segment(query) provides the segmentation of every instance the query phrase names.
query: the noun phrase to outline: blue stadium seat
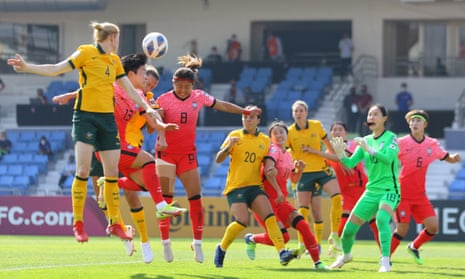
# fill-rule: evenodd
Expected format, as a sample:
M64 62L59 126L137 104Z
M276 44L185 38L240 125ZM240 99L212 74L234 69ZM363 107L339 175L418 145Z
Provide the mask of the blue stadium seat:
M12 184L14 180L14 176L10 175L2 175L4 176L0 176L0 187L11 187Z
M8 174L11 175L17 176L18 175L22 175L23 173L23 167L22 165L14 164L10 164L12 165L8 165Z
M457 172L456 177L456 179L459 180L465 180L465 169L461 169Z
M7 135L7 138L11 141L13 142L11 143L17 143L15 142L19 141L20 136L21 132L20 130L8 130L6 131Z
M7 170L8 166L6 165L0 165L0 176L5 175L9 174L8 173Z
M12 146L10 151L13 153L21 153L26 152L27 144L26 142L15 141L14 143L12 140Z
M198 154L202 154L209 155L213 152L213 144L211 143L203 143L198 145L196 145Z
M66 139L66 132L64 131L51 131L48 139L52 141L52 140L56 140L65 141Z
M449 190L448 199L453 200L461 200L465 199L465 180L454 180L449 186Z
M214 176L217 177L225 178L227 175L229 168L229 166L224 164L221 164L215 171Z
M34 154L32 153L37 153L39 149L38 146L38 142L34 141L31 141L26 143L26 149L25 147L24 152Z
M23 164L25 164L32 163L34 159L34 154L30 153L23 153L25 154L20 154L17 159L17 162ZM37 148L36 149L37 151Z
M20 138L19 140L28 142L29 141L37 141L38 139L36 137L36 132L34 131L30 131L24 130L26 131L21 131Z
M22 175L17 175L19 176L15 176L11 186L13 188L16 190L18 190L21 192L25 191L30 185L30 179L28 176Z
M18 154L14 153L9 153L11 154L7 154L2 157L1 162L3 164L16 164L18 161Z
M37 185L38 183L40 170L39 172L39 166L35 165L28 165L30 166L25 166L23 169L23 175L25 175L29 176L30 179L32 184Z
M199 154L197 157L198 165L204 167L209 167L212 161L212 159L210 155L205 155Z

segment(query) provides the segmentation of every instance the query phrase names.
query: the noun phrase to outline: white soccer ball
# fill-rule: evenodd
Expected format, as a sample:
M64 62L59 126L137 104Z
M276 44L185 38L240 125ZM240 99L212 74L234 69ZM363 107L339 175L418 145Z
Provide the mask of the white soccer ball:
M161 33L157 32L152 32L147 34L144 38L142 42L142 47L144 52L148 57L156 59L160 58L166 54L168 50L168 41L166 37L166 36Z

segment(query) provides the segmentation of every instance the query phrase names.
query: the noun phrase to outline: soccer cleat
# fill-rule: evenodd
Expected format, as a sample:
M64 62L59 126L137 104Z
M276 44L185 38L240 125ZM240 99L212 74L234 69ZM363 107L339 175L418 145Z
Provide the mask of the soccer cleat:
M378 271L379 272L389 272L391 267L391 265L389 257L382 257L380 261L380 267Z
M214 262L214 263L217 268L222 268L226 252L221 249L220 244L217 244L215 253Z
M84 226L82 221L78 221L73 225L73 229L74 235L77 241L81 243L89 241L88 240L88 236L84 229Z
M166 262L172 262L174 259L173 253L171 248L171 244L170 240L163 240L162 242L163 248L163 252L164 258Z
M131 256L134 254L135 250L134 246L134 242L131 238L131 240L123 240L123 243L125 247L127 255L130 256ZM133 237L134 233L135 232L133 227L130 225L126 225L126 233L132 237Z
M156 215L156 217L160 220L162 220L168 218L172 216L178 216L183 215L186 211L187 213L187 209L183 208L179 208L173 205L174 202L170 204L168 204L163 208L159 210L157 210Z
M107 234L110 234L118 237L122 240L132 240L132 235L128 235L123 228L120 223L115 223L117 224L109 225L106 230Z
M154 257L150 244L150 242L141 243L143 242L140 243L142 254L142 256L144 263L148 264L152 262Z
M300 259L302 255L306 252L306 250L305 246L301 245L296 249L292 249L294 258L299 259Z
M252 239L253 234L251 233L247 233L244 237L244 238L246 245L246 253L249 258L249 259L254 260L255 258L255 253L256 243L253 242Z
M344 254L339 256L338 256L334 262L332 263L330 267L333 268L340 268L346 263L351 262L353 258L351 254Z
M322 262L321 261L317 263L314 266L315 269L320 270L331 270L331 268L327 266Z
M286 267L291 260L296 258L295 254L297 253L292 249L285 249L281 251L279 257L280 255L280 264Z
M98 206L102 209L106 208L106 205L104 199L104 187L103 189L104 183L104 177L99 177L97 181L97 185L99 188L99 193L97 193L97 200Z
M328 256L332 257L336 257L342 251L341 247L341 243L340 239L338 235L334 233L332 233L328 239L329 245L328 252Z
M409 243L407 247L407 250L410 255L414 258L415 262L419 265L423 265L423 259L421 259L420 254L418 249L413 248L413 244L411 243Z
M191 248L194 253L194 257L197 262L202 263L204 259L203 254L201 243L191 243Z

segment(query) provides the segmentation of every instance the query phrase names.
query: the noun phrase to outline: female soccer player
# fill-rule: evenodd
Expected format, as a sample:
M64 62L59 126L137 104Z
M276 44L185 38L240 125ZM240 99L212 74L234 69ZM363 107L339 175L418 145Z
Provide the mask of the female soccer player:
M308 113L308 106L304 101L298 100L292 106L292 114L295 122L289 128L289 134L287 145L291 150L294 160L303 160L306 164L302 177L296 186L296 193L298 209L299 213L307 220L309 215L309 206L312 205L312 209L314 220L314 230L316 238L320 245L323 232L323 220L321 212L321 198L322 190L328 193L331 199L331 208L330 212L331 222L331 234L329 238L330 245L340 250L340 243L338 235L338 229L342 211L341 196L339 186L331 169L323 157L316 155L314 151L322 149L322 142L330 152L334 153L332 147L325 131L320 121L307 119ZM303 244L302 236L299 233L300 252L305 251Z
M24 72L47 76L56 76L77 69L80 75L80 86L74 107L73 126L73 140L75 144L76 166L76 175L72 184L72 199L74 223L73 228L75 237L78 242L88 242L88 236L84 228L83 219L83 212L87 191L87 182L89 175L92 154L95 149L100 152L104 170L105 180L105 199L108 209L110 224L108 228L109 232L123 239L130 239L121 226L118 219L119 205L119 190L117 185L118 173L118 164L120 153L120 145L117 128L114 120L113 89L114 80L127 92L128 96L150 115L154 117L155 112L136 91L126 76L119 57L116 53L118 48L120 32L118 26L107 22L101 23L93 22L91 25L94 30L94 38L95 44L81 45L68 59L53 65L49 64L36 65L28 63L17 53L16 58L8 59L8 63L18 72Z
M288 133L287 126L282 122L273 122L269 129L269 134L272 143L269 148L268 154L265 158L261 173L261 176L266 178L264 181L264 189L269 198L273 210L279 222L287 228L292 226L302 235L306 250L308 251L314 263L314 268L323 270L327 269L324 263L320 261L319 249L315 238L311 231L308 223L297 211L291 203L287 201L288 194L287 189L287 180L289 179L294 183L300 180L303 171L305 167L305 162L298 160L293 162L291 154L286 150L286 144ZM267 232L259 234L252 234L250 233L245 235L246 251L250 259L255 259L255 244L258 243L268 245L274 245ZM255 214L256 219L265 229L267 225ZM289 238L284 236L285 242Z
M229 155L230 163L224 193L227 197L231 212L235 220L228 225L221 241L216 248L214 263L217 268L223 267L224 257L229 246L246 227L249 222L249 208L253 211L264 224L268 235L279 254L281 264L286 265L295 257L293 251L285 249L285 242L269 200L266 194L262 189L263 184L260 172L261 167L264 160L267 156L270 144L269 137L259 131L257 127L260 121L260 114L253 111L252 107L248 106L246 111L242 116L243 128L235 130L229 133L216 155L216 162L221 164ZM276 171L274 168L265 169L266 175Z
M407 246L407 250L412 256L417 264L422 265L423 261L419 253L419 248L424 244L430 241L438 232L438 218L427 196L425 186L425 179L428 166L434 161L438 159L451 163L455 163L461 160L460 155L456 153L450 154L441 147L436 139L426 136L425 131L429 121L429 114L423 110L414 109L408 112L405 117L410 129L410 134L399 138L399 159L402 165L399 179L402 188L401 201L396 211L396 231L392 237L391 252L392 256L403 237L407 236L411 215L418 224L423 224L425 227L411 243Z
M118 166L120 173L124 176L118 179L118 186L124 190L126 199L130 208L132 218L140 235L141 241L141 249L144 262L149 263L153 261L153 255L148 237L145 221L145 214L137 192L142 191L148 191L156 205L158 218L167 218L170 216L176 216L184 213L186 209L175 207L167 204L163 198L155 166L155 159L147 152L141 149L139 143L141 144L143 140L143 135L140 130L145 123L145 113L139 109L118 84L115 84L115 117L121 142L121 154ZM145 89L146 75L145 66L147 59L144 53L124 56L121 60L125 71L131 83L143 97L143 90ZM149 121L148 126L151 129L164 130L177 129L177 124L166 124L157 120L153 123ZM69 93L54 97L54 102L65 103L66 99L77 95L73 93ZM125 242L129 256L134 252L133 243L129 243Z
M398 178L398 152L397 137L393 132L386 130L385 125L388 117L386 108L379 104L370 107L367 118L367 124L372 133L362 138L358 138L354 139L359 145L351 156L348 157L345 152L345 144L343 138L335 138L332 143L338 157L344 165L350 168L354 167L364 159L368 174L368 181L365 191L353 209L348 221L344 227L341 239L343 254L339 256L331 266L333 268L340 268L346 263L352 261L352 256L351 252L355 237L362 224L375 216L376 222L379 232L379 240L382 254L380 272L386 272L390 271L390 263L391 229L389 223L392 216L400 201L400 188Z
M195 145L196 127L200 109L205 106L221 111L238 114L244 113L246 109L231 103L219 100L199 89L193 89L193 85L196 78L196 72L201 66L201 59L196 57L182 56L178 60L184 67L177 69L173 76L173 90L160 95L157 102L162 111L160 112L165 122L178 124L179 130L164 132L167 146L165 150L157 152L157 168L165 200L171 204L174 194L174 185L176 177L180 179L186 191L189 203L189 213L192 224L193 240L191 247L194 252L194 258L198 263L203 263L203 254L201 244L204 222L204 213L202 207L200 177L197 162L197 154ZM164 250L164 257L167 262L172 262L174 257L171 248L171 243L169 237L169 220L159 220L160 232ZM254 107L253 112L261 112L260 108ZM157 144L159 139L164 133L160 133Z

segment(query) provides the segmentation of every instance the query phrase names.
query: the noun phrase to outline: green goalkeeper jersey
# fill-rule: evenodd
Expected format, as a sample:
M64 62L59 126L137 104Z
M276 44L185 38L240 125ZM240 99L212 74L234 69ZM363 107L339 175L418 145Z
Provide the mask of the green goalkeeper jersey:
M385 130L381 135L375 138L372 134L364 137L368 147L374 152L372 155L359 146L356 149L351 157L344 157L341 162L348 167L351 168L355 167L360 161L364 160L368 176L368 183L365 185L367 190L380 192L393 191L400 195L400 186L398 178L398 155L399 149L396 135L392 131Z

